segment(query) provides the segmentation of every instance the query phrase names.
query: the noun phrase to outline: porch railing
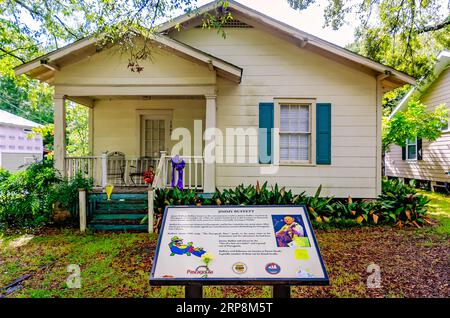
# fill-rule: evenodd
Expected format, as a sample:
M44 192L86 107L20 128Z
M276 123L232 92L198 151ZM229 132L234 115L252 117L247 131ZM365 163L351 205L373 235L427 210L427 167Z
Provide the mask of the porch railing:
M183 171L183 187L186 189L204 190L204 158L201 156L181 156L179 157L185 161L185 167ZM171 159L174 157L168 156L162 151L158 166L155 173L155 177L152 186L155 188L172 188L172 179L174 184L176 184L178 180L178 174L172 170Z
M70 179L79 174L86 178L93 178L95 187L103 187L107 184L111 184L115 186L122 186L126 187L137 186L146 186L143 176L143 172L151 168L155 173L155 177L152 186L154 188L170 188L172 184L171 156L167 156L165 152L161 152L161 158L110 158L105 154L98 156L65 157L66 176ZM202 156L180 156L186 163L183 173L183 182L184 188L189 189L203 190L204 184L204 160ZM178 180L178 176L175 172L175 184Z

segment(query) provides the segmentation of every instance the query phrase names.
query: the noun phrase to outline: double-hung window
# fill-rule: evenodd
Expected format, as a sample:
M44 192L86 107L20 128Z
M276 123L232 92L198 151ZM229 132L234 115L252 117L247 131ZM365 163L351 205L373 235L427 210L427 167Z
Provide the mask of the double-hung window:
M311 142L312 138L311 133L312 129L311 124L312 120L312 104L308 103L286 102L279 102L279 144L279 150L280 162L294 162L307 163L311 162Z
M413 138L415 139L407 139L406 144L406 159L409 160L416 160L417 158L417 138Z

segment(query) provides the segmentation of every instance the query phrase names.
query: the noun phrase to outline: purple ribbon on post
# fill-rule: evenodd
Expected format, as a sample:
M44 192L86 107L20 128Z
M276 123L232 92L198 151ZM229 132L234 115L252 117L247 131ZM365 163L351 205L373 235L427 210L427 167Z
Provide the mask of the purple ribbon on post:
M185 167L185 161L178 156L180 155L177 155L171 159L172 171L172 176L171 185L174 189L175 185L175 169L178 173L178 177L177 184L176 186L181 190L183 190L183 170Z

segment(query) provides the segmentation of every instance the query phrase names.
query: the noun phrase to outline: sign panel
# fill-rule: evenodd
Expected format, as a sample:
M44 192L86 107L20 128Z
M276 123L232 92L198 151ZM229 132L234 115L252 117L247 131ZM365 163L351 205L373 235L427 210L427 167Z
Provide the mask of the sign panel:
M305 206L211 206L203 207L173 206L166 209L150 278L151 285L187 284L197 280L205 284L273 283L298 285L305 284L328 284L328 276L320 254Z

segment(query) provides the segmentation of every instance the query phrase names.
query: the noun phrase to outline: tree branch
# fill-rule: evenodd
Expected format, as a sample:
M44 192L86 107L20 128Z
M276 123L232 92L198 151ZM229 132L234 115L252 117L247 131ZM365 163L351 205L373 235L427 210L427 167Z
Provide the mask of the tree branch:
M23 63L27 62L22 58L9 51L6 50L1 47L0 46L0 51L4 52L5 54L10 56L19 60Z
M440 23L436 25L428 26L422 28L417 30L417 33L420 34L439 30L444 28L448 25L450 25L450 15L447 19Z

